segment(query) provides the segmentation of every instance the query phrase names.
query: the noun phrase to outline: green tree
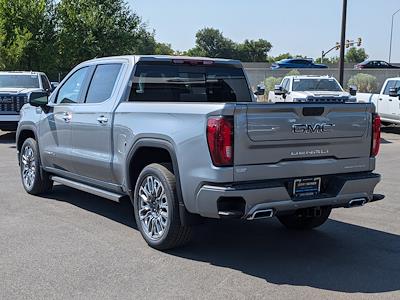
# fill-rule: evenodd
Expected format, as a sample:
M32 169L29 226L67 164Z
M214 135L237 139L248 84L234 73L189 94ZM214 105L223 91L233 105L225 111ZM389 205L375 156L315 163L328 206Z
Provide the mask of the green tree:
M329 57L331 58L324 57L323 61L321 63L321 59L320 57L315 60L316 63L333 64L337 64L339 61L339 57L335 56L336 57Z
M149 32L139 16L131 10L124 0L61 0L57 7L58 31L58 44L60 55L60 63L64 69L68 70L81 61L92 58L112 55L135 54L147 54L154 53L157 46L153 32Z
M222 32L216 29L212 28L205 28L200 30L196 34L196 45L194 48L187 51L187 54L193 56L198 56L198 55L211 57L216 58L231 58L235 52L235 43L231 40L223 36Z
M266 40L262 39L256 40L248 40L246 39L243 43L237 44L235 54L234 52L233 57L242 61L247 62L266 62L268 59L268 52L272 49L272 44Z
M347 52L345 56L345 57L346 62L353 63L358 63L362 62L368 58L368 56L364 48L361 48L351 47Z
M224 36L220 30L212 28L206 28L199 30L196 34L196 43L195 47L182 53L191 56L204 56L216 58L232 58L247 62L262 62L267 61L268 53L272 47L271 43L264 39L252 40L246 40L242 43L236 43Z
M294 58L292 57L294 56L289 53L285 53L281 54L275 57L271 56L269 57L268 62L275 62L285 59Z
M293 55L289 53L284 53L274 57L270 56L268 59L268 62L276 62L284 59L299 58L306 58L306 56L300 55Z
M157 42L155 46L155 50L154 54L163 55L173 55L175 52L172 48L170 44Z
M54 20L54 9L52 0L0 0L0 67L7 69L46 70L48 70L55 67L55 57L57 52L54 46L55 39Z

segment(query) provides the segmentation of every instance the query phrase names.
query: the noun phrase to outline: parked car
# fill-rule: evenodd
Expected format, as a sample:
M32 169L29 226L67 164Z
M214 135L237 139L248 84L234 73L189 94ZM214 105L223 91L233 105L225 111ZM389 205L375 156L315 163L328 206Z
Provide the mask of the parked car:
M254 220L276 216L286 227L294 229L309 229L322 225L328 218L333 208L358 206L384 198L372 192L380 180L380 175L373 173L380 142L380 118L374 112L374 105L367 103L337 104L281 104L256 103L240 62L233 60L164 56L125 56L90 60L75 67L60 84L47 100L47 93L31 93L29 103L23 107L17 133L17 147L23 186L28 193L35 195L50 192L54 181L59 183L116 201L128 195L133 204L137 227L148 244L156 249L167 249L181 245L189 240L192 225L204 218Z
M284 59L280 61L276 62L271 65L271 69L274 70L274 69L289 68L299 69L302 68L316 68L320 69L323 68L327 68L327 65L323 64L317 64L311 59L293 58L295 59Z
M350 92L345 92L335 78L330 76L315 76L299 75L297 76L288 76L284 77L280 85L275 86L274 91L270 91L268 95L268 101L271 102L355 102L356 100L355 96L356 92L356 88L351 87Z
M400 67L390 64L387 62L379 60L365 60L364 62L357 64L354 67L354 69L393 69L400 68Z
M372 103L376 106L377 111L381 117L383 124L387 125L396 124L400 124L400 77L395 78L391 78L387 79L383 85L379 94L361 93L357 93L357 101L361 102L365 102Z
M19 114L21 107L28 102L29 94L35 91L44 91L50 93L51 89L50 83L46 75L41 72L0 72L0 130L15 131L20 117Z

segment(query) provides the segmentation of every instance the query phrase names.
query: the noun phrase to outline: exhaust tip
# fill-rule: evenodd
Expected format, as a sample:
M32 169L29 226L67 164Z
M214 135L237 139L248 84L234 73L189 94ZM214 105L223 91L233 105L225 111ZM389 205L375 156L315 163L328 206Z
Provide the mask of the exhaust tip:
M366 204L367 200L364 198L357 198L352 200L348 203L348 207L355 207L364 206L362 205Z
M246 219L248 220L252 220L259 219L270 218L274 216L274 209L260 209L262 210L257 210Z

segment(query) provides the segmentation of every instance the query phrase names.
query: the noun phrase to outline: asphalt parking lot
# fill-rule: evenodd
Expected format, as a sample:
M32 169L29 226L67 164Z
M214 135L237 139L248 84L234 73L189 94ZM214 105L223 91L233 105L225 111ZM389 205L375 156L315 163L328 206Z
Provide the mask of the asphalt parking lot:
M34 197L25 193L20 183L13 133L0 133L0 299L85 299L210 298L251 299L274 298L296 299L347 298L400 298L400 158L400 128L385 128L377 170L384 176L376 192L385 194L387 199L359 208L335 210L327 223L318 229L310 232L292 232L285 230L275 219L243 223L238 221L210 222L196 228L194 239L188 246L166 253L159 252L148 247L136 229L132 215L133 210L128 202L117 203L59 185L55 186L54 191L45 197Z

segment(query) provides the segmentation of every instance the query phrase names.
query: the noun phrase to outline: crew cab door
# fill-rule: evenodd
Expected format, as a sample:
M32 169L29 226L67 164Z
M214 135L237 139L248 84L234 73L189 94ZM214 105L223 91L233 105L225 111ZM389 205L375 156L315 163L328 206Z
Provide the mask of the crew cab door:
M388 103L389 108L388 109L391 114L391 118L395 120L400 120L400 104L399 97L393 97L389 96L389 100ZM395 82L394 89L395 87L398 91L400 88L400 80L396 80Z
M396 119L396 116L399 116L399 104L398 97L390 97L389 94L390 89L396 87L397 81L395 80L388 80L386 83L385 87L378 100L378 112L381 116L382 118L389 119Z
M89 67L83 67L72 73L59 89L57 93L50 98L48 111L43 111L43 117L39 124L39 142L43 167L48 167L63 172L73 172L72 137L72 130L73 110L74 105L81 100L85 84L89 71Z
M111 163L113 154L112 143L112 134L113 112L118 102L115 96L119 87L118 82L123 64L121 63L106 63L92 66L93 70L90 76L88 87L82 102L74 107L74 117L72 121L73 132L72 137L74 164L74 169L77 174L88 179L110 183L115 182Z

